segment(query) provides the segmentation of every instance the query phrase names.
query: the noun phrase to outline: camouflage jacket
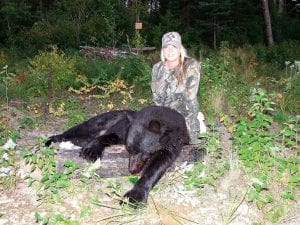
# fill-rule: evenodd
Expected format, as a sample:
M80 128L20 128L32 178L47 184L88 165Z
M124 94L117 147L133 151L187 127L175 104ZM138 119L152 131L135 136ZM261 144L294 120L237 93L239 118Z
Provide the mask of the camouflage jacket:
M167 106L176 110L182 114L186 118L190 131L199 132L199 123L197 117L199 109L199 105L197 99L197 94L199 86L200 76L200 65L195 59L191 58L187 58L185 63L184 70L186 74L185 78L183 79L182 83L178 83L178 82L174 74L176 70L170 70L165 67L162 61L159 62L154 65L152 71L152 78L151 87L153 95L153 100L156 105L163 106Z

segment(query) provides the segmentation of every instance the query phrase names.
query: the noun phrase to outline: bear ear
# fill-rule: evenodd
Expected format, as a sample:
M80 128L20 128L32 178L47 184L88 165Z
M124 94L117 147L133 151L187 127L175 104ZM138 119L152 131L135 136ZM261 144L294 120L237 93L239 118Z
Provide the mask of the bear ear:
M151 132L157 133L161 133L161 125L159 121L155 120L151 120L149 123L148 128Z

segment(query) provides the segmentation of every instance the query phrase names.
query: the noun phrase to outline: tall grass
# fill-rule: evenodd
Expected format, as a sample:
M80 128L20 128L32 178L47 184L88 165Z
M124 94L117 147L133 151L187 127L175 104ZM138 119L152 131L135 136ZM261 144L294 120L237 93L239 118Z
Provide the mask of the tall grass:
M215 117L221 114L244 114L249 106L250 87L260 87L267 90L273 97L273 99L282 113L294 113L299 114L300 110L298 105L300 100L300 76L290 72L285 66L286 61L293 62L300 59L300 42L291 42L291 41L268 47L260 45L254 46L247 46L236 48L229 48L224 44L219 51L212 54L202 62L202 72L199 97L201 104L201 110L212 117Z
M271 93L281 112L299 113L299 87L300 81L298 75L291 73L291 69L286 67L288 61L300 60L300 42L290 41L269 47L261 45L252 46L248 45L236 48L229 48L228 43L224 43L218 51L209 51L205 58L201 58L202 64L202 69L199 96L202 111L208 116L212 118L222 114L244 114L249 104L250 87L258 86L265 89ZM151 67L155 62L150 58L158 60L156 52L148 57L144 56L121 58L111 61L100 59L87 59L77 52L70 51L66 55L56 48L44 51L26 60L14 60L8 53L0 52L0 67L9 64L9 69L17 75L9 87L9 97L24 99L35 97L54 97L63 95L70 87L79 88L85 84L75 82L78 75L85 77L88 83L94 85L104 85L118 78L125 81L129 85L134 85L134 93L139 97L147 98L149 103L151 102L150 82L151 78ZM0 98L4 100L4 93L0 91Z

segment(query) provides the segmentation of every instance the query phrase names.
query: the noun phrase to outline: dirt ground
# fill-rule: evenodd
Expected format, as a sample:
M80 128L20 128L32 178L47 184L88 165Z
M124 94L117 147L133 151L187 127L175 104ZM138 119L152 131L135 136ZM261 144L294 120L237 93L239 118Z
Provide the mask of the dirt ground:
M199 196L195 190L187 191L182 182L185 170L189 168L189 165L179 167L174 171L169 173L160 181L155 190L151 192L147 207L139 210L135 210L126 208L121 208L118 201L119 197L116 193L116 189L112 183L119 187L120 194L124 194L130 188L131 184L124 177L106 178L97 177L99 178L89 180L87 184L82 183L77 179L72 180L72 190L64 193L62 199L54 203L43 201L38 201L35 187L28 187L27 183L24 179L29 172L29 168L20 157L18 164L18 179L15 188L2 192L0 198L0 225L13 224L20 225L37 224L34 215L37 212L44 216L52 218L57 214L62 215L70 221L78 221L78 223L62 222L56 224L85 224L89 225L98 224L115 224L158 225L163 224L168 225L179 224L222 225L229 224L233 225L272 224L264 219L261 212L254 203L245 200L245 194L249 186L247 177L240 171L238 160L232 157L231 168L222 178L218 180L215 187L208 186L203 189L203 194ZM34 144L38 138L42 136L46 137L55 132L59 122L50 121L44 124L45 130L33 129L35 130L24 130L18 140L18 146L30 146ZM300 197L299 193L297 197L298 201L297 204L289 210L287 215L276 224L285 225L300 225ZM224 149L230 149L231 143L228 134L225 130L222 138ZM95 205L95 201L101 203Z

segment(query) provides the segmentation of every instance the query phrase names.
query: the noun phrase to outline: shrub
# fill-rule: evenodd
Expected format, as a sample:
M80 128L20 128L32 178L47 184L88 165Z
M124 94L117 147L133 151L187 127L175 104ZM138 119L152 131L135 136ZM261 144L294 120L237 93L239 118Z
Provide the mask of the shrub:
M30 65L28 77L25 81L27 88L27 92L28 96L52 96L59 95L70 86L73 84L76 76L76 74L73 61L65 57L63 53L59 51L56 47L52 47L51 51L47 52L41 52L30 61Z
M262 63L270 63L275 64L279 65L283 70L285 61L293 61L298 59L299 61L300 57L300 48L299 41L288 41L278 44L270 46L257 45L254 49L255 49L258 61Z
M200 101L202 110L207 113L211 116L218 116L223 113L227 114L238 113L243 113L248 101L247 97L249 94L249 85L242 74L237 74L232 67L233 61L228 55L229 50L225 48L221 55L217 54L211 57L206 59L202 64L203 75L201 75L200 90Z
M80 57L76 57L76 68L79 74L85 75L88 79L88 82L95 85L98 84L105 84L108 82L114 81L117 78L124 80L130 85L134 84L138 84L144 86L150 86L151 70L150 62L149 64L143 56L128 56L130 57L123 58L121 57L113 61L109 61L101 59L96 59L90 60Z

